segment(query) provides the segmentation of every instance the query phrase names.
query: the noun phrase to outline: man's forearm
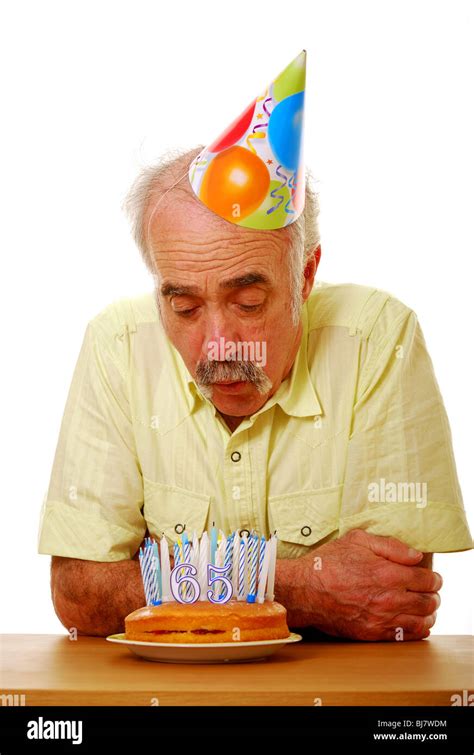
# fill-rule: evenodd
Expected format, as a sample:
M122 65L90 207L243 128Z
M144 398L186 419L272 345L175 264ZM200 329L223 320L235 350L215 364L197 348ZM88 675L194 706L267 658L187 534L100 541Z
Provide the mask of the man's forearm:
M314 547L311 554L293 559L277 559L275 577L275 599L287 608L288 626L298 628L313 627L327 634L330 629L328 625L328 611L325 605L325 591L315 567L314 557L318 555L320 549ZM432 569L433 553L424 553L423 558L417 566ZM310 582L311 589L307 590Z
M113 562L97 562L67 558L53 558L51 576L52 598L56 613L64 626L68 629L74 628L81 634L104 636L124 631L124 619L129 613L146 604L139 563L136 559Z
M306 595L306 585L308 578L308 569L311 569L311 562L305 557L291 559L277 559L275 575L275 600L286 607L288 624L291 627L300 627L315 626L315 606L308 603Z

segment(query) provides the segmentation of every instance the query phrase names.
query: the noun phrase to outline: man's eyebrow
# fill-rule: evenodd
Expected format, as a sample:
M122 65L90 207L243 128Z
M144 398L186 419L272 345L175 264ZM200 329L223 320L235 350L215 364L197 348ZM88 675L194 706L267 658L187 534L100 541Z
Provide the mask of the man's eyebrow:
M271 281L267 276L259 272L249 272L249 273L221 282L219 288L224 289L232 289L239 288L255 284L261 283L265 285L270 285Z
M184 285L170 282L162 285L160 290L163 297L169 296L176 295L174 296L187 295L198 295L200 290L197 286L192 286Z
M240 288L260 283L266 285L270 285L271 281L265 274L258 272L250 272L243 275L232 278L221 282L219 288L225 290ZM167 282L162 285L160 289L162 296L200 295L200 291L199 287L191 285L184 285L171 282Z

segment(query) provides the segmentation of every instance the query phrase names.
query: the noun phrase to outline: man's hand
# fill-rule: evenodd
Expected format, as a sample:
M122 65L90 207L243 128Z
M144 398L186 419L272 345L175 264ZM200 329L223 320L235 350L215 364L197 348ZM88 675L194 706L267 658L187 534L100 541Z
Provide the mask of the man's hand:
M277 563L276 599L284 603L288 609L289 619L293 626L313 626L330 635L363 640L417 640L428 637L436 618L436 611L440 604L439 590L442 584L442 577L431 569L418 566L424 556L395 538L378 536L356 529L337 539L318 547L302 558Z

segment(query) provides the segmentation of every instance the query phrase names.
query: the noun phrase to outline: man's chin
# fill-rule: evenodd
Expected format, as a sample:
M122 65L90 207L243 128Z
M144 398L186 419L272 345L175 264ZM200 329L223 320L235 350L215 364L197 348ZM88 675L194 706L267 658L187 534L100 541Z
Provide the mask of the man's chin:
M246 381L226 385L222 384L214 384L211 386L212 392L212 398L210 399L216 408L221 412L230 416L234 416L239 417L248 415L258 410L266 402L266 396L259 393L254 384Z

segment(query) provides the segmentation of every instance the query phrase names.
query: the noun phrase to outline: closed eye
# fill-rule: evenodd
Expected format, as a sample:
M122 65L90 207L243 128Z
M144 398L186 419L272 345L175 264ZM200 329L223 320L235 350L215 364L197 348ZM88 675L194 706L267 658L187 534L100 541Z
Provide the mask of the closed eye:
M243 312L252 312L257 310L261 308L262 304L249 305L239 304L237 305ZM199 308L197 307L190 308L181 310L174 310L176 314L182 317L189 317Z
M184 310L174 310L177 315L184 317L188 317L198 308L196 307Z
M261 304L249 305L239 304L238 306L244 311L250 312L256 310L262 306Z

